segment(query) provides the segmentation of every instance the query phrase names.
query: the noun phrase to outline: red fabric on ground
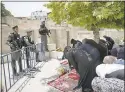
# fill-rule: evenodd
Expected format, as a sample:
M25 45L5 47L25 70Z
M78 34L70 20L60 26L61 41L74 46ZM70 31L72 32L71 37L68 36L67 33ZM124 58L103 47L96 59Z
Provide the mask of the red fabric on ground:
M74 68L68 75L69 77L70 78L74 80L79 80L79 76Z
M75 69L71 70L70 74L71 73L77 73Z
M70 77L69 78L73 79L74 80L79 80L79 76L77 74L71 73L67 75Z
M64 92L68 92L69 91L74 92L73 89L73 88L77 86L77 81L76 80L72 80L71 78L66 77L66 75L62 76L61 77L56 79L56 80L53 81L48 83L48 85L49 85L59 90Z
M66 60L64 61L62 61L61 64L66 65L68 64L68 61Z
M66 74L60 77L55 80L48 83L48 85L49 85L64 92L68 92L69 91L74 92L73 89L73 88L77 86L78 81L79 77L75 70L73 70L68 74Z

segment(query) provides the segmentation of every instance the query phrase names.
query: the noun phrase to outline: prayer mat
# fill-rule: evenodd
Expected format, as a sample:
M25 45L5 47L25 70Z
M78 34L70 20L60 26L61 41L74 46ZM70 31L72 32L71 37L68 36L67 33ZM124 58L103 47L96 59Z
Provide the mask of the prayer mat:
M77 86L79 78L79 76L76 72L74 68L71 72L70 70L70 73L64 75L58 78L57 79L50 82L47 84L61 91L66 92L76 92L72 89Z
M62 60L61 63L63 65L68 65L68 61L66 60Z
M60 63L61 65L67 72L70 71L69 65L67 60L62 60Z
M79 80L79 76L74 68L68 75L69 77L70 78L74 80L78 80L77 81Z
M67 73L66 75L61 76L61 77L56 79L56 80L50 82L47 84L63 92L76 92L72 90L74 89L73 88L77 86L77 82L79 82L68 77Z

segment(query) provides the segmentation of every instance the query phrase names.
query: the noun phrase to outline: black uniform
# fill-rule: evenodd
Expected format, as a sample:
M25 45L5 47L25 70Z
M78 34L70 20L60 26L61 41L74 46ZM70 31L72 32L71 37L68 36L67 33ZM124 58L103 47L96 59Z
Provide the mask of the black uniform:
M22 55L21 51L17 51L15 50L18 50L22 48L22 46L20 36L18 33L15 32L11 33L10 34L8 37L7 43L10 47L12 53L13 52L11 55L12 59L12 63L11 61L13 73L15 76L17 73L16 64L16 60L18 60L19 67L19 71L22 72L22 64L21 55ZM14 52L12 51L16 51L16 52Z
M28 48L25 49L26 53L26 58L27 68L30 68L31 67L29 63L30 59L29 61L30 57L30 51L34 51L36 54L36 61L39 61L37 60L38 58L38 54L35 49L35 44L33 48L32 44L33 46L34 42L35 41L32 41L30 36L23 36L24 41L23 46ZM31 46L32 47L29 47L27 46Z
M48 35L49 37L49 32L51 35L50 29L49 31L43 23L41 26L40 24L39 34L42 35Z
M41 43L43 43L44 49L45 50L47 51L48 50L47 45L47 34L49 37L49 32L51 34L50 30L47 29L45 25L45 23L41 24L43 25L40 25L39 33L41 36Z

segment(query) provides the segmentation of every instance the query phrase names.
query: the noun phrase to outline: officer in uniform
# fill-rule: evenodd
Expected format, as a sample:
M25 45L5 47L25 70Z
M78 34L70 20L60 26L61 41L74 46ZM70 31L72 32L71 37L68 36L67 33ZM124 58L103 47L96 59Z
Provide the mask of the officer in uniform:
M24 45L22 46L26 47L25 52L26 50L26 58L27 68L31 68L30 63L29 65L30 57L30 51L34 51L36 54L36 61L38 61L38 54L36 50L35 49L35 44L33 47L34 41L31 40L32 31L30 30L31 31L27 31L27 35L25 36L24 37ZM31 46L31 47L30 48L30 46Z
M17 51L20 50L22 47L20 36L18 33L18 26L15 26L11 29L13 29L13 33L9 33L11 34L8 36L7 44L10 46L11 52L14 52L11 54L12 60L11 65L12 63L12 68L14 76L18 76L20 74L17 73L16 60L18 61L19 68L19 72L23 72L22 65L21 55L22 55L21 51Z
M50 30L47 29L45 25L45 21L44 20L40 26L39 33L41 36L41 42L42 42L44 46L44 50L48 51L47 44L47 34L50 38L49 33L51 34Z

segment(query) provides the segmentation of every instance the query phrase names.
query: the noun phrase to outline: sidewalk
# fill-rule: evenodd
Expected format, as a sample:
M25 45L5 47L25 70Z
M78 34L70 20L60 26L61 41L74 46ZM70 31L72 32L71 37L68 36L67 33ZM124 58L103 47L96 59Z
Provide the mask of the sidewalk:
M55 59L53 59L49 61L44 64L44 65L41 69L40 68L41 72L38 72L35 76L35 78L31 78L25 86L23 84L24 88L23 89L19 91L20 90L16 91L16 88L18 88L18 86L22 81L26 80L26 77L22 78L15 86L16 87L12 87L14 88L9 91L10 92L16 92L14 91L19 92L60 92L60 91L46 84L47 81L52 80L52 78L56 77L54 78L58 77L57 74L56 67L57 69L60 65L59 61ZM44 62L40 62L38 66L39 66Z

